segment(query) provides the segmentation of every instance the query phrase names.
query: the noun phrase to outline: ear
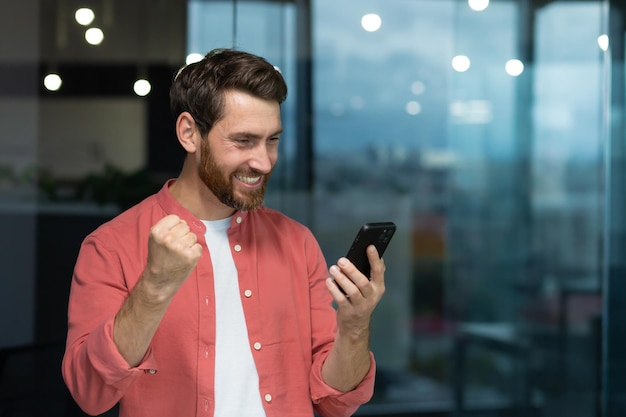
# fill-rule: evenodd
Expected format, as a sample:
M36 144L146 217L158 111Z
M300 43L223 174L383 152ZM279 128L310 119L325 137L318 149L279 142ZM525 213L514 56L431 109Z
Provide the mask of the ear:
M175 127L178 140L184 149L189 153L194 153L197 149L196 139L198 138L198 130L197 132L195 121L189 112L183 112L177 118Z

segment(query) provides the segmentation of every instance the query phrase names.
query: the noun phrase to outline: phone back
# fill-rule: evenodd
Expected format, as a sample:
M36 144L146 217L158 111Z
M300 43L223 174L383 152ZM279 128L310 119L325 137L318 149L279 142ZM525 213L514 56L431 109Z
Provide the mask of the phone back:
M363 274L370 278L370 266L365 249L370 245L374 245L376 248L381 258L396 230L396 225L392 222L377 222L375 223L367 223L362 226L355 237L349 250L346 256Z

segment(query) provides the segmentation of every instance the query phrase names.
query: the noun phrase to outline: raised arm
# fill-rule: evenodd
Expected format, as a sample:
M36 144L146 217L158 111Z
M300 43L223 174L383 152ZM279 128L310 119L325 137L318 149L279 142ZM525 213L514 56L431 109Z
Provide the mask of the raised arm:
M115 405L135 379L146 371L157 366L154 360L146 355L149 349L150 342L173 295L194 268L202 249L184 222L175 216L167 216L156 223L149 232L147 248L135 248L133 240L116 239L119 231L110 229L91 235L84 241L75 267L68 309L68 334L62 369L63 377L69 390L76 401L85 412L94 415L103 413ZM134 286L132 277L140 277ZM141 262L140 257L148 261Z

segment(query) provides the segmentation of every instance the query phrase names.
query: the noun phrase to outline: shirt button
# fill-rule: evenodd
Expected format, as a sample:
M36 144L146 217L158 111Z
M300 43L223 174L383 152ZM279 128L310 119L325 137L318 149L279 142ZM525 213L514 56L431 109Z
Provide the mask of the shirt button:
M261 343L257 342L255 342L253 346L255 350L259 351L260 350L262 346Z
M272 401L272 395L270 394L265 394L264 398L267 403L268 401L268 403Z
M248 289L244 291L244 293L245 297L250 298L252 295L252 291Z
M149 368L148 373L152 375L156 374L157 370L156 372L156 369L150 369Z
M234 247L234 249L236 252L240 252L242 249L242 247L238 244L237 243Z
M239 225L242 221L242 218L243 217L239 216L236 218L236 221Z

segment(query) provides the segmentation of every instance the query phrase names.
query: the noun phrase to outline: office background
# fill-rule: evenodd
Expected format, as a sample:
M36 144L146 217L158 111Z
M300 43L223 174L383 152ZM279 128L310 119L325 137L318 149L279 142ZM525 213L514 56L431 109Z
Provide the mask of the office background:
M175 71L194 55L217 47L232 46L264 56L282 71L291 89L283 108L284 132L280 158L265 202L312 228L330 263L343 254L362 221L393 221L400 227L386 254L387 292L374 317L372 343L379 367L374 399L357 412L363 416L489 416L602 417L622 416L626 409L625 266L626 232L624 102L624 6L622 1L490 0L289 0L275 1L145 0L8 0L0 3L0 372L0 416L81 416L61 381L60 362L64 346L66 305L73 264L82 238L94 228L157 189L180 168L183 155L175 139L167 91ZM74 12L84 6L94 10L93 21L79 23ZM148 95L138 95L132 88L138 78L151 83Z

